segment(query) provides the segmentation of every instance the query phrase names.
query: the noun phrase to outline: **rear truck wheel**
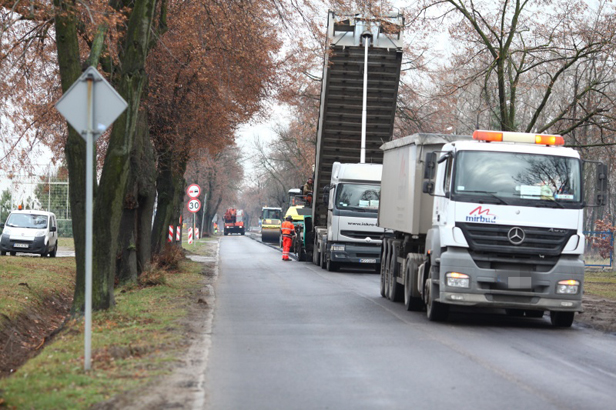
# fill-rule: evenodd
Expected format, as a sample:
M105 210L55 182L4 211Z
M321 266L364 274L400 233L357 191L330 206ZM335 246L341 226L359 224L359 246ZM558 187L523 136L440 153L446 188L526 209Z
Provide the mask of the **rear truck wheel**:
M7 255L6 254L6 251L0 251L0 255L3 256Z
M399 247L400 241L396 240L390 241L390 251L388 275L389 283L389 289L388 298L393 302L398 302L402 301L404 296L403 294L404 290L403 286L398 283L397 280L400 265L398 264L397 259L399 251Z
M434 300L434 291L432 283L432 268L431 270L429 278L425 281L424 290L426 308L427 316L430 321L438 322L447 320L449 307L448 305L442 304Z
M407 311L418 311L423 310L424 304L421 297L416 297L412 294L413 289L416 285L416 280L414 280L412 273L417 271L418 267L417 261L413 258L409 258L407 264L405 271L404 284L404 301L405 307Z
M571 327L574 319L575 312L563 312L551 311L550 316L551 322L554 327Z
M11 251L10 254L12 256L16 256L16 252Z
M321 252L320 253L320 257L319 262L321 269L326 269L326 255L323 251Z

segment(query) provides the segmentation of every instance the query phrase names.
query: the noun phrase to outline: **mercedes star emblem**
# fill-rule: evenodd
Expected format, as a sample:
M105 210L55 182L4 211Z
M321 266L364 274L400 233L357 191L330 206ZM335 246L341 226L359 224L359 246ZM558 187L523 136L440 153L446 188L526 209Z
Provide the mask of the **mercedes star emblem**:
M512 227L508 232L507 237L511 244L515 245L519 245L524 241L525 237L525 233L522 228L516 227Z

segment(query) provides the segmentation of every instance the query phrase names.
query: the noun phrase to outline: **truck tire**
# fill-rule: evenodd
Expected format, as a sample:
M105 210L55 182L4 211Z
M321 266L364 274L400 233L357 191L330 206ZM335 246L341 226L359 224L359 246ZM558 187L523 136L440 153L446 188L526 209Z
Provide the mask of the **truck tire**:
M331 272L335 272L339 270L339 264L335 262L332 262L330 258L327 258L327 265L326 267L327 271Z
M432 321L438 322L447 320L448 314L449 306L438 302L434 300L432 281L432 275L433 269L431 269L430 274L428 278L425 282L424 289L424 294L426 307L426 311L428 319Z
M416 286L417 281L413 277L412 273L418 269L418 261L414 258L410 257L406 265L404 285L404 301L405 307L407 311L420 311L424 308L424 304L421 297L417 297L412 295L413 287Z
M554 327L571 327L574 319L575 312L561 312L551 311L550 316L551 322Z
M398 264L397 259L400 247L399 246L402 241L396 240L392 240L390 243L390 252L388 271L389 287L388 298L393 302L399 302L403 300L404 296L404 290L403 286L398 283L397 280L400 265Z
M326 269L326 254L322 252L320 252L320 255L319 264L321 268L322 269Z

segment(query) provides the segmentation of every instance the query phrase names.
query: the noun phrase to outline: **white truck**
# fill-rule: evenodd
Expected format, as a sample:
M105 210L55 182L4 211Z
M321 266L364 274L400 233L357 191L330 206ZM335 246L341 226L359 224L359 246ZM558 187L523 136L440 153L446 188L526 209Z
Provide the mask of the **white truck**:
M564 139L560 136L493 131L474 131L473 138L432 134L417 134L383 144L381 148L384 152L383 173L378 221L379 227L393 230L393 234L382 241L381 295L393 301L404 300L407 310L421 310L425 307L430 321L446 320L451 305L502 308L511 316L542 317L548 310L553 326L571 327L575 312L582 311L584 264L583 210L585 206L583 168L586 161L582 161L577 151L564 147ZM596 169L597 191L596 206L603 205L607 187L607 167L599 162Z
M321 227L315 227L316 240L313 252L314 263L330 271L336 271L342 265L359 265L378 268L380 260L381 238L385 230L377 227L377 215L380 198L380 188L382 168L382 164L343 164L335 162L332 168L331 184L327 186L327 192L325 196L327 203L327 226Z

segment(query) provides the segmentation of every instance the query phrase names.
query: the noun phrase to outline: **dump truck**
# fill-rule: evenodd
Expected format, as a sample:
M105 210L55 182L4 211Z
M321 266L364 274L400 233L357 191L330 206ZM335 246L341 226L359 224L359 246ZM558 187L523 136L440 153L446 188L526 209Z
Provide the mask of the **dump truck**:
M429 321L447 320L449 308L453 306L498 308L510 315L538 318L549 312L552 325L559 327L571 327L575 312L581 312L584 280L584 254L583 212L587 204L583 188L585 174L596 175L597 193L594 205L603 206L607 190L607 168L604 164L582 161L578 152L565 146L562 136L478 130L471 136L451 136L436 134L417 134L383 144L384 159L378 225L393 232L384 238L381 251L381 295L393 301L403 301L407 310L426 310Z
M278 207L266 207L268 206L262 208L261 219L261 238L262 242L278 243L280 239L281 235L282 212L282 208Z
M324 63L315 159L314 190L311 216L304 218L305 229L306 257L322 267L336 270L341 266L361 264L372 267L380 268L380 243L383 230L376 227L376 208L368 206L344 206L345 201L339 201L342 189L351 189L354 185L379 184L373 176L378 174L377 166L371 168L366 164L382 164L383 153L379 148L383 142L392 139L402 59L402 46L401 33L404 23L403 15L371 16L358 14L346 15L330 11L328 17L327 33L328 51ZM371 175L366 181L351 177L355 163L366 167L357 169L362 178L367 176L365 171L369 169ZM339 163L338 175L334 175L334 163ZM350 176L349 180L339 179L343 175Z
M246 234L245 233L244 218L244 211L240 209L230 208L225 211L224 217L224 235L227 235L231 233L238 233L242 235Z

